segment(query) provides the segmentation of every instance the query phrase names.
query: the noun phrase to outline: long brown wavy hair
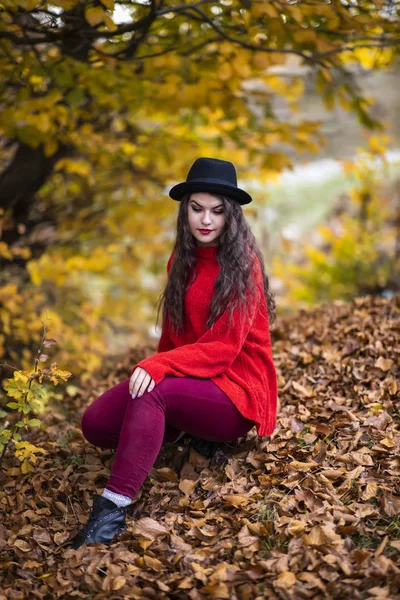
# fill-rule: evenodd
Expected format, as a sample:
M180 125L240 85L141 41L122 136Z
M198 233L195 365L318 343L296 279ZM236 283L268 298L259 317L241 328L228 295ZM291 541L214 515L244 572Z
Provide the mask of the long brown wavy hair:
M224 195L214 194L224 203L225 227L220 237L216 255L220 266L220 270L214 286L214 295L211 303L210 312L206 325L207 329L211 329L217 318L225 311L229 309L229 328L232 322L232 315L236 308L240 311L249 307L256 287L252 274L252 265L258 256L263 276L264 291L268 313L269 326L276 320L276 304L274 296L269 287L269 278L265 272L263 256L253 233L245 218L240 203ZM196 252L197 242L190 230L188 218L188 208L191 193L182 196L178 212L174 253L167 284L160 298L157 314L157 324L161 307L164 306L162 327L164 328L167 314L172 330L178 333L184 329L184 299L187 289L196 278L194 267L197 259ZM245 295L250 292L250 298ZM189 282L191 272L193 276Z

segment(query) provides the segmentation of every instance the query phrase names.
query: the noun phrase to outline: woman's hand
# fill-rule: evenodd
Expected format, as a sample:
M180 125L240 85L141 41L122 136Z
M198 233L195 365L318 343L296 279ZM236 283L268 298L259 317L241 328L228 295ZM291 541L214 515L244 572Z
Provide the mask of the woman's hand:
M140 397L146 390L146 388L149 393L156 386L155 381L151 377L149 373L140 367L137 367L132 374L130 379L129 386L129 391L133 398L137 396Z

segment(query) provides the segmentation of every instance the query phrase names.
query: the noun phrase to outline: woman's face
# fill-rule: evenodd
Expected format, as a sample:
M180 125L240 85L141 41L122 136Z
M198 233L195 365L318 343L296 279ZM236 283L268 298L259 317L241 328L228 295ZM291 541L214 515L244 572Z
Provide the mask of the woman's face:
M198 246L211 246L218 245L220 235L222 234L225 223L224 205L221 199L215 195L203 192L196 192L191 194L188 205L188 221L191 232L195 238ZM200 230L212 230L207 234L203 234Z

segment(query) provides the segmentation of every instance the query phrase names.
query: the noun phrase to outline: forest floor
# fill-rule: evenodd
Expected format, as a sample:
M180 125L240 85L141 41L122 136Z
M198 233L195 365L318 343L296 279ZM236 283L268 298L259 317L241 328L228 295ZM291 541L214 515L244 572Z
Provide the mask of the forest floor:
M133 363L157 348L133 349L130 355L106 365L99 372L85 379L74 396L50 405L42 416L43 426L28 433L28 440L44 449L33 473L18 475L18 461L9 455L0 478L0 600L71 598L235 599L398 599L400 575L400 344L400 296L387 299L367 296L348 303L339 301L279 319L270 331L278 376L280 407L276 428L268 441L259 440L253 429L241 443L226 444L210 462L189 449L187 445L166 444L130 509L127 531L117 537L109 547L95 543L75 551L67 547L68 541L88 516L92 495L102 491L109 475L115 452L94 447L85 440L79 427L84 408L103 392L129 376Z

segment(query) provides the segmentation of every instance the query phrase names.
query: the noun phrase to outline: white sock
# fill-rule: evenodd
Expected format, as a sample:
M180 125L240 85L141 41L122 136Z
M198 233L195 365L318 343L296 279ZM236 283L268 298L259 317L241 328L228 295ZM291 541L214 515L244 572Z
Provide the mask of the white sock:
M114 492L105 488L102 494L100 494L113 502L118 506L121 507L129 505L132 503L132 499L129 497Z

